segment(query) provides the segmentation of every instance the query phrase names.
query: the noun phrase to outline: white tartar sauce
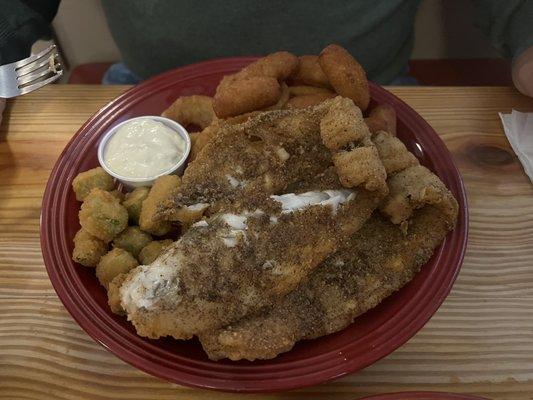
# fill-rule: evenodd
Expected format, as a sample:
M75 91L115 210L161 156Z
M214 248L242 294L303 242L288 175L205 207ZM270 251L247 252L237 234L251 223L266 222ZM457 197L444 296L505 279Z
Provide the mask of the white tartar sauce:
M156 176L170 170L182 157L186 147L185 141L177 132L160 122L148 118L129 122L123 125L113 134L105 146L104 155L104 160L109 169L126 178L148 178Z

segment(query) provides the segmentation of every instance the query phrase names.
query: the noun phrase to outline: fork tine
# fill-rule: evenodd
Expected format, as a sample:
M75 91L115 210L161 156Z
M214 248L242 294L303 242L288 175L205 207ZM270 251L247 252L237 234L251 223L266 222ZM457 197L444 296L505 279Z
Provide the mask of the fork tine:
M21 60L12 64L13 66L16 70L21 68L41 58L56 49L56 45L52 44L47 48L42 51L23 60Z
M57 52L53 52L55 53L51 53L48 57L39 59L32 63L28 64L23 67L22 67L17 70L16 71L19 78L35 71L45 66L50 64L50 59L53 58L54 62L59 56Z
M20 87L30 83L49 74L54 72L49 68L46 68L46 69L28 74L18 78L18 86Z
M63 70L58 70L58 72L53 76L42 81L24 87L20 89L20 94L25 94L31 92L40 88L50 83L55 81L60 78L63 74Z

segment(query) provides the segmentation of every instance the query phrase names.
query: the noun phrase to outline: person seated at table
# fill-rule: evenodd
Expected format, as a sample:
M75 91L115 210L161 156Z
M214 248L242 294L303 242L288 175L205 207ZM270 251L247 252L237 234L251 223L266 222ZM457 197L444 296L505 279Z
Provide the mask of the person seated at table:
M413 45L415 15L422 0L346 0L331 2L304 0L283 1L277 0L261 2L257 1L231 0L220 2L201 0L133 0L123 1L101 0L112 33L124 60L112 66L104 76L104 83L132 84L172 68L212 58L252 54L257 55L270 53L281 49L300 54L315 54L330 43L338 43L354 55L367 71L369 79L381 84L417 84L408 74L407 65ZM533 95L533 0L473 0L477 13L477 24L487 35L493 44L505 56L512 59L513 80L518 90L527 95ZM51 36L50 24L56 13L61 0L0 0L3 11L0 15L0 65L23 59L28 56L32 45L37 39Z

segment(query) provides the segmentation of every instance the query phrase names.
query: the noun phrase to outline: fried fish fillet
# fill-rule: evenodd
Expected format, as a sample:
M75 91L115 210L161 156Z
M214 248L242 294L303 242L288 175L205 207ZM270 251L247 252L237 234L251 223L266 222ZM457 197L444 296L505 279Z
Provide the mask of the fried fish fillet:
M210 215L237 203L252 207L257 200L276 194L287 192L289 187L300 181L312 178L328 169L334 162L335 152L350 154L349 159L343 159L342 172L355 170L365 172L356 180L351 180L347 187L362 186L371 191L385 187L385 170L380 160L374 143L370 140L371 134L362 117L361 112L351 100L338 97L313 108L290 111L273 111L251 116L242 124L220 124L214 128L209 141L186 170L178 194L172 202L161 205L161 214L168 220L190 223L192 213L198 220L203 214ZM356 148L352 151L345 151L339 146L331 150L329 138L343 129L349 131L349 136L344 137L341 145ZM342 184L344 176L336 168ZM337 123L323 124L326 119ZM198 208L202 209L202 213L197 213Z
M375 212L369 221L347 241L342 249L331 256L311 274L310 278L271 309L243 319L224 328L201 334L200 340L209 357L214 360L229 358L233 360L246 359L251 360L272 358L283 352L290 350L298 340L315 338L341 330L353 322L357 316L374 307L385 298L406 284L429 258L448 232L453 228L457 217L457 203L445 186L426 167L414 166L404 170L398 179L406 180L406 189L392 190L391 197L401 196L407 190L413 193L426 190L440 193L438 203L432 197L423 205L418 203L411 208L411 215L405 232L380 212ZM415 179L421 179L424 183L418 186Z
M339 185L328 190L273 195L265 199L259 208L251 210L238 209L228 210L194 224L185 234L150 265L138 267L127 276L120 289L121 305L136 328L138 334L152 338L170 335L178 339L187 339L204 331L216 329L236 321L249 314L271 306L297 287L300 282L331 254L338 250L344 239L360 228L379 204L379 197L369 191L344 189Z
M280 193L289 185L303 178L313 176L325 170L331 163L331 156L321 142L319 123L327 109L316 108L302 111L273 111L253 116L242 124L231 124L221 123L212 129L211 138L184 173L179 193L173 201L161 206L161 212L167 219L181 221L190 208L198 204L205 204L204 213L210 215L230 204L267 197L271 194Z
M366 169L384 170L360 112L351 101L339 103L337 98L314 108L300 111L273 111L253 117L241 125L226 126L217 133L188 168L175 199L162 213L191 225L191 215L199 218L204 210L209 217L192 225L181 238L149 266L140 266L127 275L120 289L121 304L140 335L155 338L169 335L179 339L186 339L205 331L217 329L272 306L293 290L322 262L341 247L344 241L360 228L385 196L385 190L368 190L366 178L346 189L333 166L331 151L323 143L329 128L320 126L324 116L343 118L345 114L360 113L350 128L356 130L352 145L374 149L375 159ZM385 174L368 171L368 179L382 179L380 187L385 186ZM351 164L356 170L362 160L354 158Z

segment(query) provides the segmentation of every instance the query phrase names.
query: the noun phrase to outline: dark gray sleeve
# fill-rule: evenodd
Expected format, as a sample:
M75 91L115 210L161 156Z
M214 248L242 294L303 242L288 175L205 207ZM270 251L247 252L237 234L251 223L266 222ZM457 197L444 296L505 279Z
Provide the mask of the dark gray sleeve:
M37 40L42 38L47 39L51 37L51 30L50 25L57 12L60 0L0 0L0 65L6 64L20 60L29 56L31 47Z
M476 24L488 37L493 45L505 56L510 58L518 56L521 52L533 45L533 0L472 0L477 12Z

